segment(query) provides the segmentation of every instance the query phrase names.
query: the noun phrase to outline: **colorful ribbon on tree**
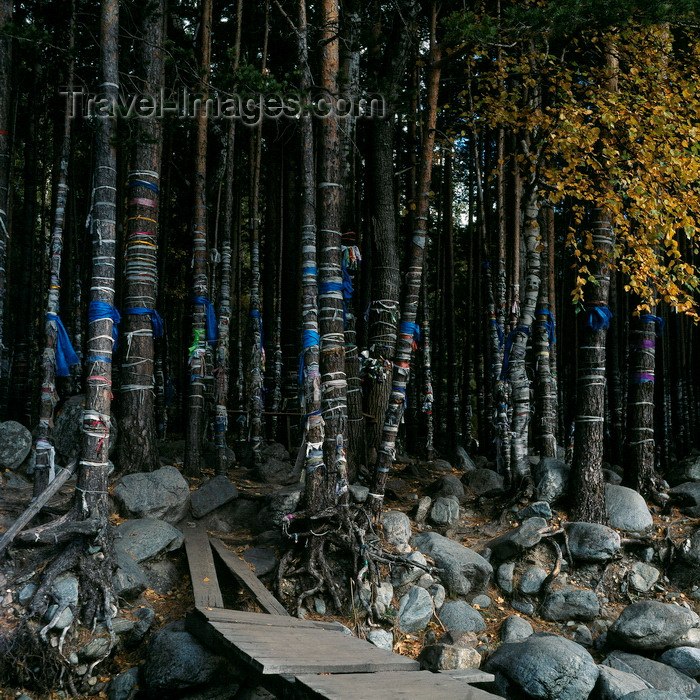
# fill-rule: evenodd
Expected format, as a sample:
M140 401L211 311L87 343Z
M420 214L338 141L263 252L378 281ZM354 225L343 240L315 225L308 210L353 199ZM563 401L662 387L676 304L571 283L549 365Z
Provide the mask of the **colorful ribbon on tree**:
M587 315L586 324L588 327L594 331L598 331L608 329L613 315L608 306L604 305L598 306L589 306L586 310Z
M510 361L510 355L513 343L518 333L521 333L528 337L530 333L530 328L525 326L519 326L510 331L505 342L503 362L500 377L501 382L506 378Z
M547 320L542 322L548 334L549 344L550 349L556 341L555 328L555 322L554 317L552 313L549 309L540 308L536 313L539 317L541 315L545 316Z
M46 314L47 320L55 322L57 333L57 340L55 353L56 371L56 376L70 376L69 366L81 363L73 348L66 330L59 316L50 312Z
M656 335L661 337L665 324L665 320L661 317L651 314L644 314L640 316L640 320L644 322L656 324Z
M118 335L118 324L120 323L121 317L117 309L112 305L106 302L100 301L91 301L88 310L88 322L92 323L100 320L111 319L113 323L112 328L113 350L116 350Z
M191 302L196 305L204 305L205 314L206 340L211 344L215 343L218 338L218 327L215 310L212 303L208 298L201 296L191 296Z
M131 307L129 308L123 309L123 313L127 315L150 315L153 328L153 334L154 338L162 338L164 331L164 326L162 318L156 309L150 309L142 307Z

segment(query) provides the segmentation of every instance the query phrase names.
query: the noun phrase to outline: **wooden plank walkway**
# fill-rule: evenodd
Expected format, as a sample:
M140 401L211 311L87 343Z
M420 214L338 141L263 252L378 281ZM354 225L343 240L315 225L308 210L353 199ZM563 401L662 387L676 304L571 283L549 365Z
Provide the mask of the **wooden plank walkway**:
M497 696L445 675L424 671L417 671L408 674L401 672L360 673L337 675L296 675L295 680L306 692L306 697L315 700L356 700L360 698L371 698L375 700L412 700L423 697L433 700L503 700Z
M208 534L203 526L198 523L195 528L184 522L182 529L185 540L185 545L193 591L196 606L201 607L223 608L224 604L218 581Z
M297 619L290 616L241 559L217 540L209 537L203 527L184 527L185 541L196 604L196 608L186 618L186 629L220 654L229 656L252 672L252 678L283 698L334 700L354 700L371 696L375 700L408 700L425 695L431 700L498 700L498 696L473 687L469 682L489 682L494 676L475 670L433 673L421 670L417 661L383 649L349 634L339 623ZM269 614L224 609L211 552L212 547L242 585Z

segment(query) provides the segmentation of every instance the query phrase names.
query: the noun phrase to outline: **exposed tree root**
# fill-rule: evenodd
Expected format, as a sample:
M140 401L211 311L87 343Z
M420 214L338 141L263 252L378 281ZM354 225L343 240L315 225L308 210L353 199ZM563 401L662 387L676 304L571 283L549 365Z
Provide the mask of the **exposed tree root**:
M289 596L284 587L285 579L297 578L304 587L295 597L296 614L300 613L307 600L313 596L325 593L329 596L338 612L342 609L345 590L338 582L329 560L342 559L351 561L352 580L358 593L357 598L369 617L373 617L373 594L381 579L381 565L408 565L403 557L395 555L383 547L374 528L372 514L364 509L340 506L328 509L313 517L302 511L287 517L284 528L287 535L295 540L295 545L286 552L281 560L278 572L277 586L280 597L284 598ZM440 571L436 568L411 562L410 564L431 573Z

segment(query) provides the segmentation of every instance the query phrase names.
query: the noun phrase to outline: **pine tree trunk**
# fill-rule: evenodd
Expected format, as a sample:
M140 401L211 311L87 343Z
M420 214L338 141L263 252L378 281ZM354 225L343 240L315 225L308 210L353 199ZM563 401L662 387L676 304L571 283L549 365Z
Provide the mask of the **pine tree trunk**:
M77 356L63 358L63 367L57 367L57 349L59 331L67 337L66 329L58 328L63 324L58 315L60 310L59 297L61 285L61 268L64 234L64 227L68 189L68 170L71 151L71 106L67 101L60 154L53 226L50 243L50 267L45 326L45 342L42 365L43 376L40 399L39 430L35 445L34 495L38 496L55 476L54 467L55 451L50 441L53 424L53 413L58 397L55 385L57 371L64 376L69 370L69 365L77 363ZM75 43L75 2L72 2L68 42L69 52L71 56ZM71 57L68 69L67 92L72 92L75 62ZM64 355L63 351L59 349L59 354Z
M321 339L320 369L321 373L321 403L325 426L323 454L326 467L325 504L330 505L339 497L347 498L347 465L345 449L347 414L347 383L345 370L344 307L342 261L340 174L339 123L337 115L332 110L321 122L319 152L318 212L319 324ZM339 44L339 0L321 0L321 43L320 82L326 99L333 104L338 96Z
M205 388L211 365L210 345L214 340L207 331L207 306L211 303L208 298L209 293L206 184L207 164L207 123L206 100L209 94L208 86L211 63L211 44L212 0L202 0L201 39L201 68L200 75L203 98L197 117L193 229L193 298L199 301L193 301L192 344L189 354L189 367L190 375L188 413L186 424L186 445L184 469L187 475L195 477L200 475L203 436L206 422L205 397Z
M658 493L655 482L655 432L654 428L655 350L657 339L657 331L663 322L654 315L655 309L632 320L629 385L628 394L626 457L625 466L625 483L647 498L656 499Z
M415 225L411 248L402 313L392 380L392 393L383 426L382 435L372 489L366 503L376 518L380 513L387 479L395 456L395 443L405 406L405 399L423 269L428 216L440 75L441 71L441 49L435 37L437 16L437 7L431 3L431 27L427 79L427 104L424 125L421 157L418 181Z
M229 466L226 437L228 429L228 403L230 379L230 341L231 291L233 286L232 245L232 232L234 228L234 201L235 165L236 120L230 119L226 139L226 158L224 204L224 214L222 224L221 279L219 290L218 309L218 343L216 351L215 382L214 399L216 412L214 430L217 458L216 473L225 475ZM243 0L237 0L236 9L236 35L231 70L235 80L237 76L240 58Z
M10 182L11 159L10 155L11 140L9 132L10 126L10 82L12 66L12 39L6 32L6 26L12 19L13 3L9 0L1 0L0 5L0 378L7 379L3 376L6 364L6 349L4 345L5 315L7 292L6 284L7 276L9 228Z
M123 327L126 349L122 365L121 384L120 458L119 465L122 473L148 472L158 468L159 462L156 439L155 405L154 339L164 333L157 306L158 286L157 280L159 199L162 144L161 120L156 118L136 119L137 134L132 156L133 170L128 174L129 206L124 274L124 314ZM164 0L157 0L143 16L138 46L139 56L138 64L143 73L141 77L144 93L156 99L163 79Z
M304 480L306 485L303 500L304 508L316 513L322 508L324 496L323 487L325 472L323 448L324 438L324 421L321 410L320 340L318 321L317 257L316 234L313 125L310 112L304 111L300 120L301 140L301 203L302 307L302 349L303 363L302 378L304 425L305 439L301 442L304 453ZM308 28L306 12L306 0L299 0L299 18L298 41L299 63L303 68L301 84L304 105L308 103L312 81L308 64Z

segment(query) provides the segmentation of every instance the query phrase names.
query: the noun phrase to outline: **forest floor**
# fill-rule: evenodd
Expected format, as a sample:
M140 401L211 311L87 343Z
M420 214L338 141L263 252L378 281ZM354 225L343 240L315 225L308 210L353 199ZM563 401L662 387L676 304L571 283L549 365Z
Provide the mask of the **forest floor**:
M664 575L648 594L635 594L627 583L630 562L624 551L609 563L580 566L560 576L561 581L596 591L602 604L602 617L614 621L625 606L642 597L670 602L693 601L693 591L676 590ZM518 525L514 514L529 502L504 497L467 497L460 499L460 521L444 534L477 552L484 548L490 539ZM134 601L122 605L118 616L134 619L139 607L148 606L155 611L155 619L151 633L172 621L182 619L194 605L184 548L167 556L177 565L180 576L171 590L160 594L148 588ZM411 516L417 503L434 481L446 472L432 472L429 462L397 463L387 493L386 510L400 510ZM536 631L547 631L571 636L574 630L562 624L543 621L537 614L525 615L512 607L510 597L492 580L485 592L491 599L491 605L480 609L487 629L479 635L480 642L493 649L499 645L499 628L506 617L516 614L528 620ZM650 537L657 552L672 544L678 546L698 528L700 520L682 515L676 508L650 506L655 525ZM62 690L41 696L30 690L25 691L31 700L53 700L70 697L107 697L106 684L111 677L141 663L146 646L142 644L134 649L119 651L96 668L94 693L89 696L70 696ZM439 637L446 630L435 615L433 621L420 633L408 634L394 628L394 652L416 658L430 634ZM229 477L240 489L240 497L261 500L279 487L254 481L251 471L238 467L230 470ZM244 522L226 533L210 531L212 535L219 536L230 549L240 555L258 543L258 534ZM516 575L534 564L550 572L555 562L554 550L544 540L516 560ZM255 611L260 609L222 572L220 583L226 607ZM324 617L309 610L308 618L340 621L362 638L369 629L358 613L330 611ZM0 626L5 627L16 623L11 600L0 607ZM33 550L15 549L16 566L30 564ZM567 510L554 508L551 525L558 526L567 522ZM0 688L2 700L14 700L22 695L23 689ZM205 469L201 479L189 479L191 490L195 490L201 481L215 475ZM68 504L72 487L69 481L57 503ZM412 519L414 532L432 528L417 523ZM111 517L116 525L122 520L116 514ZM283 540L276 554L282 555ZM598 662L602 657L591 649ZM271 588L272 580L262 578Z

